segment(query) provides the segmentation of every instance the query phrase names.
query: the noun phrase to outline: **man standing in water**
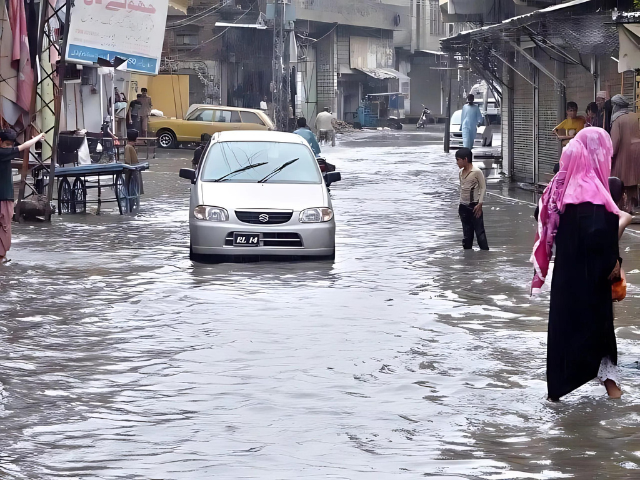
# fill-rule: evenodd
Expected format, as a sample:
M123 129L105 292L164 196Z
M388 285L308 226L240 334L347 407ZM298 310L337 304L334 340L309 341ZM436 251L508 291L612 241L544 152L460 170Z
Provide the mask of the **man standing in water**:
M139 112L140 120L140 129L142 137L147 137L148 133L148 124L150 113L153 108L151 97L148 96L146 88L141 88L141 97L137 99L141 102L141 107Z
M335 132L333 126L333 116L331 115L329 107L325 107L323 112L319 113L316 118L316 127L320 141L324 139L325 143L331 141L332 146L335 146Z
M457 166L461 169L459 174L460 182L460 194L459 215L462 223L463 233L463 249L471 249L473 244L474 230L478 244L481 250L489 250L487 239L484 226L482 207L486 191L486 184L483 172L472 163L472 151L468 148L459 148L456 153Z
M463 106L461 120L460 131L462 132L463 142L463 146L468 149L472 149L477 135L477 128L484 120L478 105L475 104L475 97L471 93L467 98L468 103Z

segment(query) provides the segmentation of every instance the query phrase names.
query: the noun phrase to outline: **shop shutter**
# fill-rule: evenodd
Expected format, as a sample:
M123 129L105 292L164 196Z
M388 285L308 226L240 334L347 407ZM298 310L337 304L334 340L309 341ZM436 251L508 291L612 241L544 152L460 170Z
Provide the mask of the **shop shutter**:
M533 119L534 111L533 107L534 99L533 86L519 75L515 74L514 80L513 103L513 176L516 181L533 183L533 140L534 130ZM525 75L529 75L529 65L520 57L518 64L519 71Z
M538 182L547 184L553 176L553 167L559 161L560 151L560 142L552 131L558 124L558 108L560 104L560 93L554 81L542 72L539 72L538 122L539 127L538 144ZM539 60L547 70L553 73L555 70L555 62L548 58Z
M503 92L501 108L501 142L503 165L503 171L510 177L512 173L512 166L510 162L513 153L509 150L510 119L513 114L511 103L511 98L512 94L511 90L507 88L503 88ZM508 85L508 78L505 74L504 79Z

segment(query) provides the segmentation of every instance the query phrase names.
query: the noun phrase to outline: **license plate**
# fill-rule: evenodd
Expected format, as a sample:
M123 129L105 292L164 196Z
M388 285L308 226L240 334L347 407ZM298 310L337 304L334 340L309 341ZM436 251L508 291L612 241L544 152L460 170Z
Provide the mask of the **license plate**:
M260 243L260 234L242 233L234 233L233 244L234 246L253 247L258 247Z

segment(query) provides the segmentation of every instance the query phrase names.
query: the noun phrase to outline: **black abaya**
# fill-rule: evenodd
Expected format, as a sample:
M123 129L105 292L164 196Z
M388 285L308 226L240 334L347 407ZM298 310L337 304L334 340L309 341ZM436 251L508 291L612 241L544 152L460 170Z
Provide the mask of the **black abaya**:
M550 398L555 400L597 377L602 358L608 356L617 365L617 351L613 320L613 307L609 277L615 267L618 256L618 216L607 211L604 206L583 203L578 205L567 205L561 217L555 240L556 252L552 283L548 333L547 370L548 393Z

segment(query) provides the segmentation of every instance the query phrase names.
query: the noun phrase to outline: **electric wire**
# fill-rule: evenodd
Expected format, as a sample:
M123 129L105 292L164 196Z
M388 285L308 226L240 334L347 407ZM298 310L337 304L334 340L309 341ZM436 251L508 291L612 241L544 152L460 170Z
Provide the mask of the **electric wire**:
M222 32L207 40L201 43L195 47L180 54L176 55L176 59L180 58L183 54L189 53L214 40L220 37L226 33L232 27L230 26L225 28ZM241 19L248 14L256 3L257 2L253 2L250 8L233 22L235 24Z

